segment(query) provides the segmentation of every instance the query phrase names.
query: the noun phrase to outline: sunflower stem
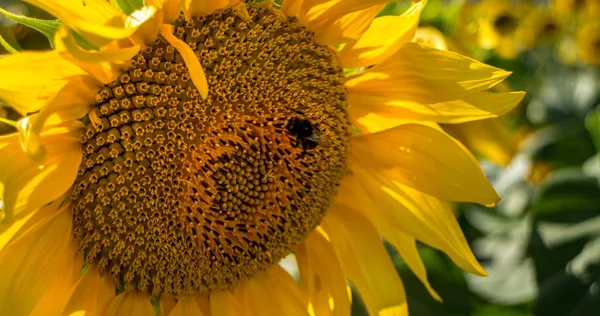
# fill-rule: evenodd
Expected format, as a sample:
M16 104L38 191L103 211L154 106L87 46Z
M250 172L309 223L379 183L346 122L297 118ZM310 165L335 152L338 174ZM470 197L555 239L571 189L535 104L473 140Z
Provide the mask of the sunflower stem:
M11 54L15 54L19 52L7 42L1 34L0 35L0 46L1 44L3 48L6 49L7 52Z

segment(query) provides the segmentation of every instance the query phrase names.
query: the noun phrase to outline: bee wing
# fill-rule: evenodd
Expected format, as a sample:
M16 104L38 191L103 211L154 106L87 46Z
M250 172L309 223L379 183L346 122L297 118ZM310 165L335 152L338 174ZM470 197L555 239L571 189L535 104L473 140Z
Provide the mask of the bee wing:
M310 136L306 138L310 140L311 140L323 147L327 147L331 146L332 143L330 138L315 131L312 132L314 133Z

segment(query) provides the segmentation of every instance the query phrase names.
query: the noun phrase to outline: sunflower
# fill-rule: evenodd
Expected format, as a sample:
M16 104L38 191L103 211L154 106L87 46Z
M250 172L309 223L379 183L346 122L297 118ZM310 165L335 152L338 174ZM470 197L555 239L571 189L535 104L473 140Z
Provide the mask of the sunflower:
M595 65L600 65L600 23L594 20L583 24L578 28L576 36L576 42L578 55L579 59L588 64Z
M538 45L555 45L558 41L561 34L565 33L565 26L561 20L545 8L543 7L535 7L523 21L523 27L518 29L516 35L523 48L530 49Z
M518 40L517 35L523 21L532 9L532 4L528 2L524 2L512 3L507 0L483 0L477 5L477 9L473 11L479 18L479 29L477 35L479 46L485 49L494 50L500 57L510 59L515 58L522 48Z
M596 0L554 0L550 2L550 9L555 12L556 15L566 19L572 20L576 18L595 18L600 12L600 3Z
M348 315L350 310L349 280L359 292L370 314L406 315L406 293L380 238L392 244L435 299L440 299L430 284L417 250L417 240L443 251L464 271L486 275L471 252L448 203L462 200L491 206L499 199L470 152L436 124L470 121L500 115L516 105L524 94L484 92L510 74L454 53L411 42L425 1L415 1L403 15L376 17L388 1L343 0L317 1L285 0L280 6L237 1L153 0L126 15L104 0L27 0L64 22L55 34L53 51L19 53L0 59L0 98L25 117L14 124L19 132L0 137L0 181L4 189L0 249L0 310L10 315L92 313L96 314L233 315ZM276 263L293 252L300 273L297 281Z

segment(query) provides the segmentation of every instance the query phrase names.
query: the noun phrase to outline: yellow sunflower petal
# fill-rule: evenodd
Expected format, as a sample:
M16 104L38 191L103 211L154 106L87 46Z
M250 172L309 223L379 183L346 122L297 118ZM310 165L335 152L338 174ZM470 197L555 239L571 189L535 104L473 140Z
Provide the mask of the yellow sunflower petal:
M178 298L172 297L162 297L160 300L159 305L159 309L158 316L169 316L177 304L178 302ZM197 302L196 304L195 296L190 298L194 300L194 304L198 307ZM182 297L180 298L188 299L188 297ZM198 315L202 316L202 314L196 314L194 315Z
M129 18L124 20L128 22L123 22L123 24L130 24L127 26L118 26L114 27L110 26L103 26L93 23L83 22L79 22L76 27L73 28L80 34L91 44L97 47L102 47L114 40L127 39L134 39L135 35L144 24L150 20L152 21L153 14L157 11L145 9L142 13L152 13L150 14L139 14L139 18ZM144 20L139 20L143 18ZM143 38L143 33L141 37Z
M25 1L50 13L67 24L73 21L87 21L100 24L104 24L112 20L116 17L122 16L122 13L115 7L107 1L97 0L87 0L83 2L79 0L64 0L59 2L52 0L25 0Z
M373 216L381 217L380 221L388 222L390 226L396 227L410 236L444 252L462 269L471 273L482 275L487 275L473 255L457 222L451 207L447 202L405 186L398 182L391 176L384 171L372 169L364 166L354 165L353 172L357 177L357 183L363 187L372 200L376 201L377 211L373 212Z
M172 24L172 22L176 20L179 15L181 11L181 7L182 5L180 0L146 0L146 5L155 7L163 12L164 16L163 19L163 23L168 24Z
M350 301L347 292L347 284L339 262L331 246L325 238L317 232L313 232L304 242L297 247L295 253L299 271L301 287L306 294L313 309L315 315L350 315Z
M435 121L440 123L453 124L495 117L503 115L511 110L520 103L526 93L522 92L508 92L504 93L476 92L461 99L429 104L414 102L383 96L367 93L352 93L348 96L348 100L351 105L349 112L352 120L357 121L366 116L373 113L379 115L403 120L407 119L418 120Z
M173 309L169 314L169 316L185 316L190 315L201 316L205 315L201 311L196 302L195 298L190 296L179 297L177 303Z
M208 83L203 69L198 58L192 49L184 42L180 40L173 35L173 26L169 25L161 25L160 30L161 35L180 53L186 65L193 83L198 90L202 98L206 99L208 95Z
M82 35L93 45L98 46L102 46L106 44L112 39L121 39L129 37L135 32L135 28L125 28L125 16L115 7L107 1L99 0L64 0L59 1L51 0L24 0L27 2L51 14Z
M46 290L37 303L30 315L33 316L37 315L41 316L50 315L60 315L73 294L76 286L81 276L81 269L83 266L83 253L79 252L76 246L72 240L70 246L67 251L71 254L64 264L60 266L54 274L54 278Z
M397 52L403 44L410 42L416 31L419 21L419 17L427 1L421 1L419 2L413 2L410 8L403 14L399 16L385 16L377 18L372 22L370 26L355 43L345 46L340 53L341 59L345 68L359 68L381 63Z
M44 159L45 149L42 147L40 138L47 122L51 122L51 125L57 125L65 122L62 127L54 131L55 134L64 129L67 133L69 128L74 132L73 137L77 137L77 131L83 126L75 120L81 118L90 111L94 102L94 98L99 88L100 83L94 79L87 75L69 77L66 84L37 114L29 116L19 121L18 127L20 134L22 146L33 161L38 162ZM66 124L66 122L71 122L71 124ZM0 144L4 141L0 139Z
M56 206L50 206L37 213L46 212L50 215L41 222L29 223L23 227L25 231L16 235L0 253L0 270L4 274L0 281L0 310L8 315L28 315L32 310L51 282L59 268L65 264L68 259L72 259L72 253L69 246L72 239L72 217L68 209L72 206L66 202L61 209L56 210Z
M295 16L299 14L302 4L303 0L284 0L280 9L286 16Z
M368 8L347 14L332 23L329 23L325 26L316 30L316 41L325 45L336 45L356 40L365 32L373 20L383 9L386 5L379 5Z
M208 15L212 13L217 10L225 8L235 3L240 2L237 0L184 0L183 5L183 10L186 20L191 20L192 17L197 16L201 16Z
M407 315L407 304L403 285L376 230L366 218L352 209L334 204L327 216L323 221L322 226L329 237L336 254L348 279L355 285L371 315L375 315L384 310L395 311L400 315Z
M303 297L295 280L284 269L277 265L273 265L263 274L255 277L251 280L246 282L244 291L245 297L245 305L256 315L286 315L295 316L293 315L303 316L307 314L307 303Z
M415 120L406 118L391 117L384 115L379 115L375 113L369 113L365 115L357 118L350 117L353 123L357 129L361 131L362 134L367 134L379 132L388 130L404 124L410 124L415 123ZM437 123L429 121L422 121L418 124L429 125L435 128L435 126Z
M371 221L378 231L388 242L394 246L404 261L411 270L423 284L434 299L441 301L440 297L428 281L426 269L418 253L415 239L402 231L399 226L395 225L395 222L387 220L379 210L379 205L371 198L369 194L358 180L357 176L353 175L344 178L340 187L340 191L336 197L336 203L352 207L358 211Z
M77 43L73 34L66 26L59 28L54 37L57 52L65 52L77 59L87 63L110 62L122 62L131 59L139 52L140 46L137 45L120 49L87 50L82 49Z
M99 62L91 62L85 59L89 51L82 51L80 47L75 43L71 33L62 28L64 30L60 34L57 32L55 43L55 48L58 53L65 61L68 60L70 66L75 68L84 74L87 74L98 81L103 84L107 84L113 81L119 75L121 70L125 68L127 64L124 62L128 59L117 56L109 56L109 59L116 59L121 61L119 62L109 62L105 61ZM135 50L137 46L132 47L134 48L128 48L124 51L126 54L130 54ZM94 58L103 58L100 52L91 52L92 54L96 54ZM121 51L118 49L112 49L111 51ZM117 45L110 45L108 48L113 47ZM67 31L67 35L63 33ZM129 57L130 55L124 56Z
M426 126L418 124L406 124L386 131L355 137L351 151L351 158L363 166L371 166L377 169L388 169L389 174L397 181L431 195L452 201L462 201L479 203L485 205L492 205L500 199L486 178L477 161L464 146L442 131Z
M434 120L440 123L454 124L487 118L496 117L506 114L521 102L525 95L525 92L507 92L503 93L479 92L467 96L460 100L450 101L433 104L430 106L435 109L435 113L430 113Z
M305 0L302 7L306 13L304 17L299 18L308 29L317 29L331 22L339 19L348 14L366 9L371 7L389 3L392 0L332 0L328 1L318 0Z
M372 101L381 104L386 97L390 102L399 101L410 101L423 104L430 104L461 99L471 94L488 89L504 80L511 73L506 71L487 65L456 53L439 50L417 43L407 43L392 57L370 69L365 73L349 79L345 84L351 94L363 94L362 101L372 96Z
M143 46L148 45L152 45L155 41L158 35L160 24L166 23L164 17L166 13L162 10L158 10L157 8L146 3L146 6L134 12L126 19L125 23L127 27L136 29L135 33L128 38L133 43ZM173 17L168 17L174 21ZM173 15L173 12L168 13Z
M100 83L91 77L87 76L77 76L70 78L67 83L46 106L39 110L39 114L32 117L30 129L30 136L39 137L46 123L53 118L59 118L65 121L80 119L88 113L93 107L95 96L100 87ZM78 127L78 124L73 125Z
M156 34L156 28L163 18L163 12L158 10L150 4L135 12L128 17L124 16L119 10L107 1L97 0L67 0L55 5L55 1L47 0L26 0L31 3L49 12L85 38L90 43L98 47L102 47L114 40L130 38L135 41L138 37L147 38L148 28L144 27L148 21L155 24L154 31L149 32ZM154 17L156 13L160 13L158 17ZM146 28L141 31L140 28Z
M4 184L4 201L5 221L9 221L13 216L17 216L22 212L34 210L64 194L72 185L77 175L77 171L82 156L80 143L76 137L77 129L72 126L81 124L76 121L70 121L53 127L42 133L39 143L44 150L44 160L38 163L31 160L29 155L23 150L14 135L0 136L0 143L7 141L8 145L0 149L0 182Z
M75 64L83 70L88 74L103 84L107 84L115 80L120 75L122 70L126 68L126 64L105 62L99 63L88 63L80 61L81 60L71 59L72 63Z
M427 278L427 274L425 266L417 250L416 240L397 230L394 230L388 236L388 240L397 250L399 254L411 270L424 285L432 297L436 300L441 302L443 300L432 287Z
M66 83L63 78L74 75L82 74L82 70L72 64L61 58L56 51L34 53L28 52L6 56L0 59L0 72L3 74L0 77L0 98L22 115L32 112L38 111L42 105L55 95L51 92L60 90Z
M210 310L212 316L231 316L242 315L247 314L247 310L244 307L232 293L228 291L219 291L211 293L210 300Z
M11 234L2 237L7 239L3 241L5 246L17 240L30 231L37 229L38 226L43 225L57 216L59 210L62 211L62 206L65 196L62 196L55 200L44 206L17 217L15 218L20 219L25 217L30 218L18 228L14 233L11 228ZM10 221L3 220L5 224L11 225Z
M490 119L486 120L470 122L460 124L442 126L449 134L458 139L472 151L483 156L483 157L500 165L507 166L513 157L518 151L518 144L517 135L513 134L497 119Z
M207 295L197 295L196 298L196 302L200 309L204 314L205 315L211 315L211 306L209 298Z
M72 315L78 312L87 315L105 315L109 304L115 296L115 286L110 279L106 277L102 278L97 269L91 265L84 272L74 288L71 296L60 315Z
M108 307L106 315L116 315L120 316L133 315L154 315L154 310L151 301L150 297L145 293L131 292L126 292L116 296L112 301Z
M27 214L24 214L20 216L16 216L11 222L8 221L0 220L0 252L4 247L13 237L27 222L33 215L35 211Z

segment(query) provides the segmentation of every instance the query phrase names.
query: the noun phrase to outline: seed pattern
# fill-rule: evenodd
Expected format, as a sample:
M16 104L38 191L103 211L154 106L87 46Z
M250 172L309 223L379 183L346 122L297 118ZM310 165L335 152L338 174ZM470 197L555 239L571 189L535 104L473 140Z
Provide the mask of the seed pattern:
M343 73L333 51L314 42L314 35L274 8L255 4L246 6L248 16L230 8L188 21L181 17L174 23L174 35L183 40L194 50L206 73L210 91L207 99L203 100L192 83L182 58L162 37L137 55L128 69L115 81L105 86L97 93L95 106L81 135L83 158L71 195L74 202L74 233L88 263L97 265L101 273L109 274L120 287L149 293L155 296L201 293L230 288L266 269L288 254L317 226L327 209L347 168L346 156L350 133ZM304 152L285 128L290 119L299 116L310 120L332 143Z

